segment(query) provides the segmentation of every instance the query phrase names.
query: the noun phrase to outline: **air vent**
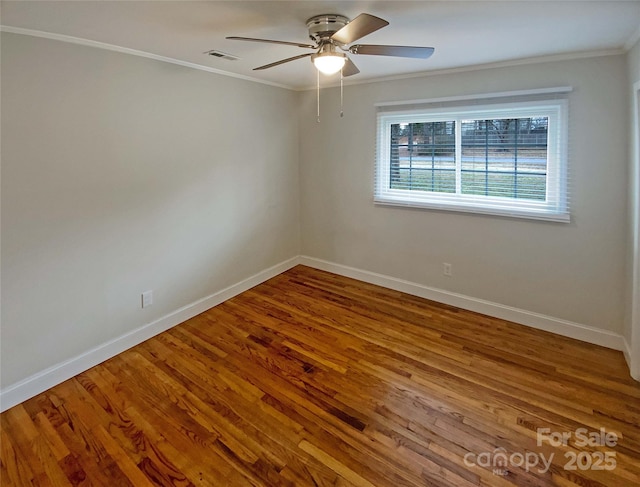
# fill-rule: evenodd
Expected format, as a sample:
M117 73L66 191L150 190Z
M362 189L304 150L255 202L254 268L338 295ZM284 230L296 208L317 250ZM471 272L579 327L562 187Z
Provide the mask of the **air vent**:
M204 53L214 57L215 57L233 61L240 59L238 56L236 56L217 50L211 50Z

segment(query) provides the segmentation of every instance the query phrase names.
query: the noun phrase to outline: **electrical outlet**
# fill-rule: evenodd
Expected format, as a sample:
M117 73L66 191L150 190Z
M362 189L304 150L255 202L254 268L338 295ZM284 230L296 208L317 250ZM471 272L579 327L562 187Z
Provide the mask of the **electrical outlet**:
M443 263L443 274L448 277L451 277L452 275L452 264L448 263Z
M141 304L142 308L145 308L153 304L153 291L149 290L150 291L146 291L141 294Z

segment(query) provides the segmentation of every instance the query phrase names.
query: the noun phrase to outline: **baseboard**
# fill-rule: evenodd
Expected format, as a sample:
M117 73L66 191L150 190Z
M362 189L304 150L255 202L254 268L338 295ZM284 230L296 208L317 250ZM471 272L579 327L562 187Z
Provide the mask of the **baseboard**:
M246 279L213 294L185 306L154 321L87 351L80 355L39 372L19 382L0 390L0 411L4 411L96 365L223 302L299 264L319 269L450 305L551 332L568 337L622 351L631 366L631 347L623 337L615 333L545 315L426 286L408 281L307 256L296 256L260 272Z
M623 338L624 347L623 351L626 362L629 368L631 377L635 380L640 382L640 361L634 361L632 357L633 357L632 348L631 344L626 338Z
M640 361L636 361L635 365L631 360L630 373L631 377L635 380L639 382L640 382Z
M632 358L631 346L624 336L623 338L623 349L622 349L626 362L630 369L631 371L632 367L632 361L631 356Z
M621 351L626 351L624 340L621 335L589 326L537 313L430 287L404 280L331 262L306 256L300 256L299 263L311 267L374 284L453 306L521 324L571 338Z
M80 355L41 371L25 379L0 390L0 411L4 411L102 362L215 306L293 267L299 263L299 257L296 256L271 267L213 294L196 301L151 322L85 352Z

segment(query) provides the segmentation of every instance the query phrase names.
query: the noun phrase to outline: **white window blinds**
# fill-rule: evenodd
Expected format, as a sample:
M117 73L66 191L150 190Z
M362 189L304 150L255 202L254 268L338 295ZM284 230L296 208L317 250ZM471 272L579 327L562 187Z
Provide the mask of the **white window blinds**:
M378 106L378 130L375 191L376 203L494 214L561 221L569 221L569 192L567 156L568 110L567 94L569 87L532 91L396 103L385 103Z

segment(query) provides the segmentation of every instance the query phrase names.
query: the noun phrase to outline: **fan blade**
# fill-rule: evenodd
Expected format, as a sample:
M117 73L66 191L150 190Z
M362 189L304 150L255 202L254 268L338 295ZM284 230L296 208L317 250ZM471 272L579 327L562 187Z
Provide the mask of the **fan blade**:
M385 20L366 13L362 13L346 25L340 29L331 36L331 39L343 45L349 44L363 37L388 25L389 23Z
M316 49L318 46L307 44L283 41L252 38L244 37L230 36L225 39L234 40L239 40L253 42L269 43L294 46L304 48Z
M266 69L282 64L302 58L311 56L314 53L306 53L308 54L304 54L285 59L272 63L255 68L252 70L262 70Z
M345 77L351 76L359 73L360 71L352 61L347 57L346 63L342 69L342 76Z
M435 49L431 47L401 46L379 45L353 45L348 51L353 54L376 55L402 57L427 59L433 54Z

